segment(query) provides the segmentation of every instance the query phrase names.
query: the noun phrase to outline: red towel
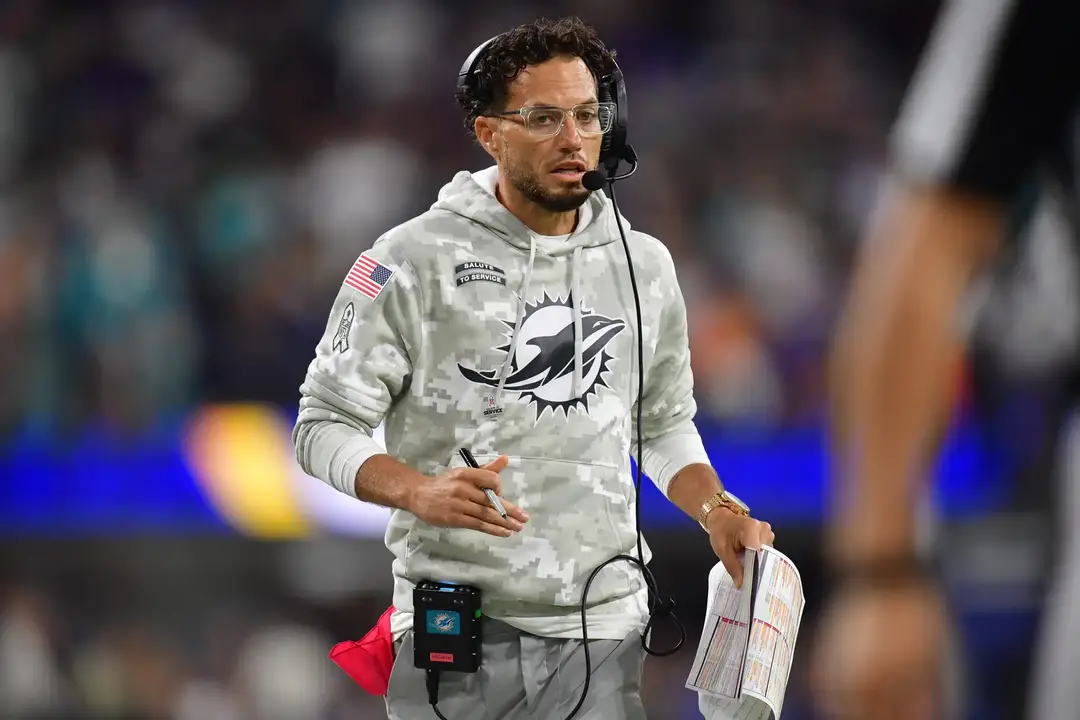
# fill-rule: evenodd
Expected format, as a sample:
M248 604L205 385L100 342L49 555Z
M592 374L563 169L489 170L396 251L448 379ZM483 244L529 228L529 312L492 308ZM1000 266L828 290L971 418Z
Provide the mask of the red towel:
M394 648L390 620L394 608L392 604L382 615L374 627L359 641L343 641L334 646L328 657L370 694L383 697L387 694L390 677L394 662Z

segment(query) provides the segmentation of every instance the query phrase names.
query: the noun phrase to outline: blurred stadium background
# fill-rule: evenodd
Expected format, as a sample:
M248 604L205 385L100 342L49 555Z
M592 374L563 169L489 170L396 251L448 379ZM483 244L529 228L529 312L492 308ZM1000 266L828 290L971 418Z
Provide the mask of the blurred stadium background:
M363 636L390 600L389 555L381 544L385 512L346 499L298 471L288 441L300 383L344 271L383 230L427 208L454 171L487 164L466 136L451 95L457 68L474 45L511 25L542 15L578 14L601 30L627 75L634 141L643 167L619 192L635 226L661 238L674 255L689 306L701 431L725 482L778 530L778 545L800 565L809 598L798 650L807 650L824 581L818 559L829 460L824 441L824 352L862 225L880 184L888 129L937 3L924 0L588 1L282 0L10 0L0 5L0 718L292 720L383 717L382 702L363 695L325 657L334 641ZM994 278L971 303L977 351L957 375L957 423L945 447L928 528L948 547L943 570L954 597L966 718L1020 718L1031 641L1053 552L1055 434L1072 380L1061 368L1076 352L1074 257L1052 207L1020 208L1040 239L1018 273ZM644 528L657 556L657 580L676 598L689 635L682 653L646 663L646 704L656 720L696 717L696 698L683 687L700 630L711 554L702 533L647 486ZM791 681L783 720L808 719L804 661Z

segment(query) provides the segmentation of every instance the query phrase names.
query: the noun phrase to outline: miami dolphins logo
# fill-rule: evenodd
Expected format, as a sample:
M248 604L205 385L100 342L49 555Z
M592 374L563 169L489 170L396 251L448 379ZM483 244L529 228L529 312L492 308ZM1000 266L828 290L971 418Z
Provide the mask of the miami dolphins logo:
M541 300L527 305L518 338L513 348L509 345L515 324L506 321L508 342L495 350L514 353L504 385L504 392L515 392L535 406L537 419L548 409L566 414L573 408L587 413L589 400L596 395L598 387L609 387L604 378L613 357L607 350L610 341L624 329L626 323L620 319L606 317L581 307L582 349L581 366L581 395L576 394L573 381L575 348L573 299L569 295L566 299L550 298L546 293ZM494 388L498 388L501 366L490 370L476 370L464 367L459 362L459 370L465 378L472 382ZM488 404L495 404L492 397Z
M433 626L436 631L444 633L452 631L454 628L454 618L452 615L445 613L438 613L433 620Z

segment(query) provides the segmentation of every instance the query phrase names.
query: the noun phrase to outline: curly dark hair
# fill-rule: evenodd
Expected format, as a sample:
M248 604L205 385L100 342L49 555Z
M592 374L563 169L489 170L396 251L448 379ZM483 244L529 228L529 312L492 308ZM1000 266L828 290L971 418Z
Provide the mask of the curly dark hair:
M525 68L543 63L557 56L563 55L581 58L597 81L615 70L615 52L606 48L594 29L575 16L552 21L543 18L516 27L502 34L487 47L473 74L471 83L456 92L455 98L466 114L463 125L472 134L476 118L492 111L505 111L510 85Z

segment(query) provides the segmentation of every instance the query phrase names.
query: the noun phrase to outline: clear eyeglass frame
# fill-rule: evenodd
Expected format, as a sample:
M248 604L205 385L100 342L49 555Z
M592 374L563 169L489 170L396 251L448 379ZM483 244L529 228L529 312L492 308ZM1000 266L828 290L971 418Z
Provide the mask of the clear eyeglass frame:
M562 108L550 106L542 106L524 107L517 110L489 114L492 116L506 118L520 117L527 132L538 137L551 137L561 133L568 113L573 117L577 132L583 136L593 136L605 134L611 130L615 115L615 104L610 102L592 102L577 105L571 108Z

